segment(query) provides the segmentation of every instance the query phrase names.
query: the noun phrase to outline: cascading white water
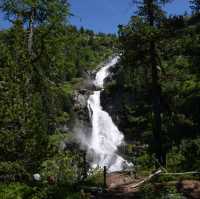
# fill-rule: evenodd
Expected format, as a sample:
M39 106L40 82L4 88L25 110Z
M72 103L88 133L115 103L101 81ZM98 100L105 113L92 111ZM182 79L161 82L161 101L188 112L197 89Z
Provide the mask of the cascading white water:
M101 106L100 97L101 91L100 90L96 91L89 97L88 102L88 107L92 124L92 132L91 137L88 144L90 153L92 151L93 160L92 163L92 167L100 166L101 167L106 166L110 172L123 170L124 165L129 165L122 157L117 154L117 148L122 144L124 137L122 133L118 130L117 126L113 123L112 119L107 112L104 111ZM110 67L114 66L118 62L119 57L115 57L107 64L103 67L97 72L96 77L94 81L95 86L103 90L104 81L107 76L108 78Z

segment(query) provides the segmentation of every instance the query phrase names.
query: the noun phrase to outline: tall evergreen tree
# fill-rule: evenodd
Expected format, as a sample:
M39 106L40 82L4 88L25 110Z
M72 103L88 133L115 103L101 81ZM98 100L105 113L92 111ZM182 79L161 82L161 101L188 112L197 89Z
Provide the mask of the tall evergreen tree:
M138 12L139 16L143 17L145 21L149 24L149 34L152 35L149 39L148 44L149 42L149 64L151 68L152 88L152 97L153 119L153 133L154 137L155 149L156 158L160 165L165 165L166 163L166 154L163 148L162 139L162 128L161 107L161 100L162 90L161 86L159 82L159 67L161 67L161 61L158 54L157 49L157 44L156 35L158 31L159 27L159 25L164 16L164 14L161 6L170 1L164 0L144 0L140 2L140 3Z

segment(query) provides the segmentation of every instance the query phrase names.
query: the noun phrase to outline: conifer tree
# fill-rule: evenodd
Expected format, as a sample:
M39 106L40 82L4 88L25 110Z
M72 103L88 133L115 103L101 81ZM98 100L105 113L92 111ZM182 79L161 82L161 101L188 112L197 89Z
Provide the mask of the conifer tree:
M137 1L137 3L139 3L138 15L143 18L144 18L145 22L148 23L149 27L149 33L151 36L147 39L148 45L149 66L151 67L151 77L152 81L151 85L152 89L152 101L153 121L152 128L153 131L155 148L154 150L156 158L159 164L164 166L166 163L166 154L163 147L162 130L161 104L161 100L162 90L159 80L159 68L161 64L161 62L158 55L157 48L157 44L156 35L158 36L159 29L159 25L161 21L164 17L164 13L162 10L162 5L171 1L164 0L158 1L160 0L145 0L141 1Z

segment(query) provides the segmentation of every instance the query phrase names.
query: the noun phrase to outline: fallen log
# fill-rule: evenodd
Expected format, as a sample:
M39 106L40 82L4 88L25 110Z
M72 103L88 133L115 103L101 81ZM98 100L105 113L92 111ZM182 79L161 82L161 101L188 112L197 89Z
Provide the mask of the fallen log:
M141 181L136 184L135 183L132 187L131 185L131 188L135 188L142 185L144 183L152 179L152 178L161 174L164 175L180 175L195 174L200 174L200 172L191 171L191 172L174 173L163 172L161 169L159 170L145 178L145 179Z
M189 172L175 173L169 173L167 172L161 174L163 175L181 175L194 174L200 174L200 172L195 172L191 171L193 172Z
M130 187L133 188L138 188L136 187L140 186L146 182L150 180L154 177L162 173L162 170L161 169L152 174L148 176L148 177L141 181L137 183Z

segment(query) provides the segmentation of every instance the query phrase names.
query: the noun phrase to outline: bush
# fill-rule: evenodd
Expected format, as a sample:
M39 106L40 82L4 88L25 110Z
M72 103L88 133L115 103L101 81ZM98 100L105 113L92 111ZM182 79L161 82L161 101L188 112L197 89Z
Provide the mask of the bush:
M6 184L1 184L0 187L0 198L5 199L27 199L31 197L29 196L33 194L33 189L28 186L24 184L17 183L13 183L8 185Z
M195 170L198 171L199 169L200 161L199 156L200 158L200 138L197 139L187 140L182 141L181 146L180 148L181 152L185 158L181 165L184 170L189 171L193 170L194 172Z
M90 170L90 172L88 177L85 183L86 185L95 186L103 186L104 180L103 174L103 170L100 168L97 168Z
M160 187L153 184L146 184L141 190L138 195L138 198L141 199L181 199L183 198L182 194L178 193L175 186L165 187Z

